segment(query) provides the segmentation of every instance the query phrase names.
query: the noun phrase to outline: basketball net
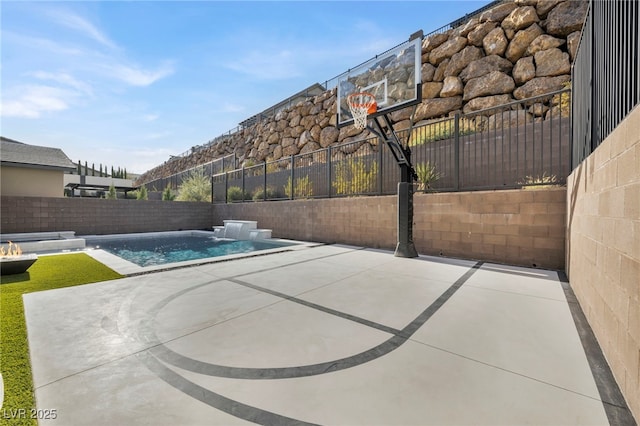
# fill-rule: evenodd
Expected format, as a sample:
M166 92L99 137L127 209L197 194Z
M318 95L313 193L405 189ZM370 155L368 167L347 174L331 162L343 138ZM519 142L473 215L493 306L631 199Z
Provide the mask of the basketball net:
M375 113L377 109L377 104L375 98L375 96L369 93L361 92L363 93L354 93L347 96L347 101L354 121L353 125L357 128L362 130L366 127L367 121L367 115Z

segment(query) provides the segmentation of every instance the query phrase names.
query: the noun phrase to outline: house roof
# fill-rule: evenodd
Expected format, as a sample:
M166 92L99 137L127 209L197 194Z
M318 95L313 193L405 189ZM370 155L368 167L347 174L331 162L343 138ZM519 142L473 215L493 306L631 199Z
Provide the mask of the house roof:
M58 148L46 147L26 144L10 139L4 137L0 137L0 163L4 166L14 166L51 169L60 169L64 170L75 169L75 166L62 150Z

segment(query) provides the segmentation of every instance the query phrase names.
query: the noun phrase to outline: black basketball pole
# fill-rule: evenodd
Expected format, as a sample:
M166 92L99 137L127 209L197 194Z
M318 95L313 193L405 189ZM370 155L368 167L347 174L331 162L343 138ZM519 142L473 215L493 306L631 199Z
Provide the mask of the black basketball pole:
M411 163L411 151L409 147L403 147L397 135L393 129L392 123L387 114L384 114L386 129L377 116L372 120L375 122L377 129L368 127L383 142L388 146L400 168L401 174L401 178L398 184L398 211L397 242L396 248L394 256L398 257L413 258L418 256L413 239L413 181L418 179L417 175Z

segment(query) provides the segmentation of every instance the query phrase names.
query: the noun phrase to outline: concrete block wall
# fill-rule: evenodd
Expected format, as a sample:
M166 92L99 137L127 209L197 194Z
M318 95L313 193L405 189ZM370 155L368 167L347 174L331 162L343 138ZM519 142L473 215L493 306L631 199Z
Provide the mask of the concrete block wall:
M257 220L260 228L272 229L274 237L330 243L341 243L376 248L394 249L397 241L397 197L385 196L217 204L153 201L65 198L19 197L1 196L1 233L60 231L74 231L79 235L161 231L185 229L209 229L214 225L221 225L225 219ZM564 269L564 227L566 191L563 187L553 189L421 194L414 196L414 242L419 253L474 259L553 269Z
M130 200L115 200L80 198L57 198L1 196L0 201L0 232L7 233L60 231L75 231L77 235L83 235L161 231L185 229L203 229L212 227L212 205L207 203L196 203Z
M415 196L415 211L414 240L419 253L476 259L516 265L554 269L564 269L566 188L547 187L535 189L429 194Z
M636 107L630 114L578 168L568 177L567 202L567 273L572 287L605 355L615 377L636 419L640 420L640 107Z
M513 190L480 192L417 194L414 198L414 242L419 253L467 258L552 269L564 269L566 188L534 190ZM215 205L214 220L219 225L226 219L257 220L259 227L273 229L273 237L358 245L376 248L394 249L397 241L397 200L395 196L364 197L228 204Z

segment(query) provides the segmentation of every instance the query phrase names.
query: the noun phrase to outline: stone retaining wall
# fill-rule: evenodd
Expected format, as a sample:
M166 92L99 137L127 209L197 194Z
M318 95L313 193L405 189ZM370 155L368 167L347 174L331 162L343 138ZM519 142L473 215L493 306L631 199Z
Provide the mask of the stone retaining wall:
M588 3L583 1L541 0L527 0L501 3L458 27L424 38L422 46L422 102L416 109L415 122L419 123L458 112L470 113L561 89L570 79L570 72ZM172 160L145 173L137 180L138 185L172 175L229 154L235 154L241 163L248 164L274 160L372 136L368 130L361 131L351 126L337 128L336 105L336 93L334 89L281 111L276 115L221 139L217 143L202 149L195 149L191 155ZM556 105L554 101L532 105L511 113L521 121L543 120ZM407 128L412 107L390 114L396 130ZM480 117L482 122L491 122L492 117Z

